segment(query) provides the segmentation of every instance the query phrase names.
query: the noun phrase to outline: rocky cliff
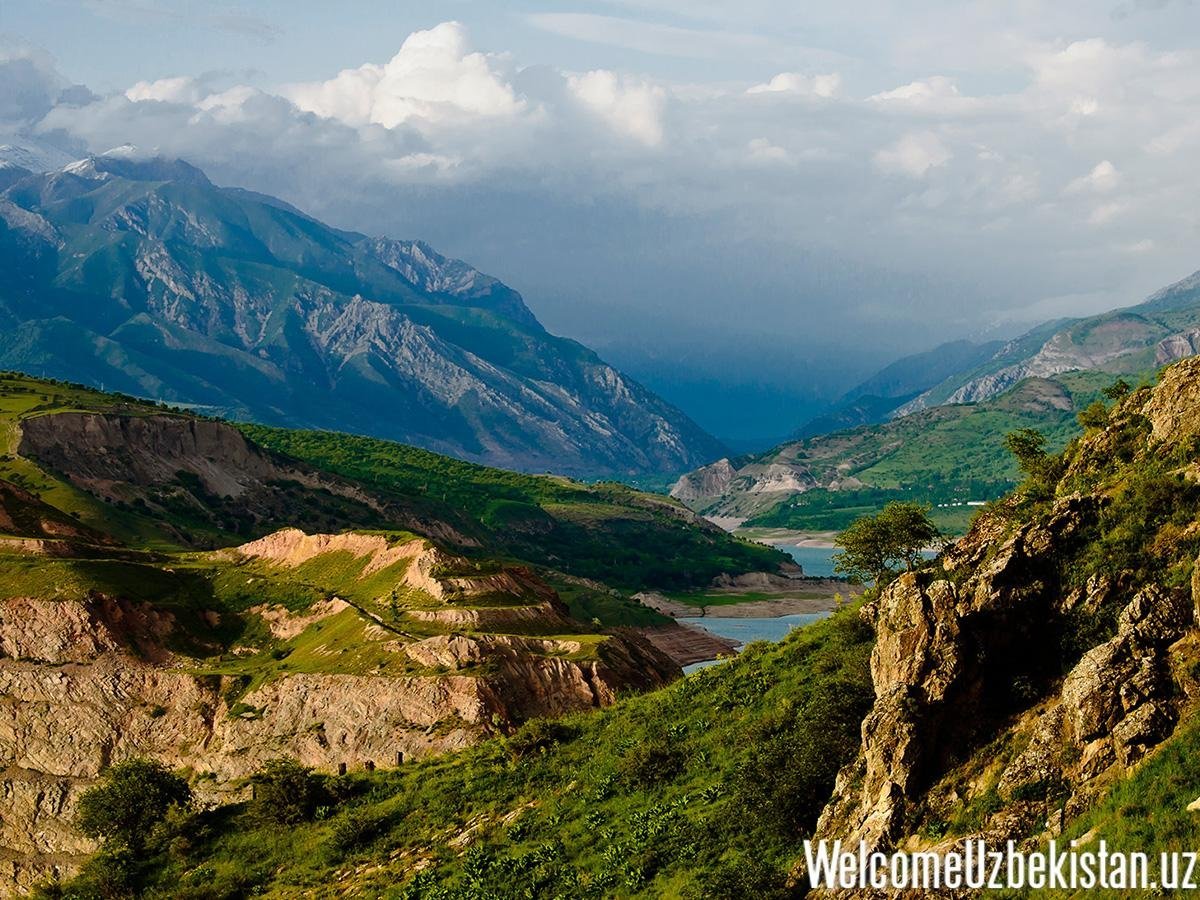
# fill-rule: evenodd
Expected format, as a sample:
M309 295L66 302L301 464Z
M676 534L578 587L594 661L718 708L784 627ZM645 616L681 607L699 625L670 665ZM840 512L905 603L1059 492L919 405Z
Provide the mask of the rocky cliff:
M7 762L0 776L0 891L18 890L51 873L70 871L92 847L70 825L78 795L110 764L134 756L150 756L191 772L205 797L228 795L267 760L286 755L323 770L397 765L399 761L460 748L526 719L609 705L622 690L654 688L678 676L679 668L637 634L579 635L552 591L521 570L443 578L438 572L455 562L418 541L395 545L376 535L308 535L292 530L219 555L222 561L242 560L239 580L262 578L264 563L296 569L313 562L326 568L353 553L361 564L359 580L397 572L404 587L426 599L409 623L373 611L372 604L335 598L295 613L269 604L248 609L240 618L264 623L274 640L202 658L177 648L205 634L182 634L181 619L170 610L92 589L0 598L0 753ZM499 625L491 618L434 625L430 636L428 622L439 609L462 614L522 610L525 635L480 632ZM216 632L234 613L208 610L202 614Z
M1013 498L979 518L969 534L928 569L899 577L861 611L877 632L871 664L876 700L862 727L862 752L839 776L833 798L821 816L816 835L884 849L943 849L972 837L1034 844L1056 834L1172 734L1180 719L1194 714L1200 690L1197 680L1200 525L1200 449L1200 360L1188 360L1166 371L1157 388L1136 392L1111 411L1107 427L1090 431Z

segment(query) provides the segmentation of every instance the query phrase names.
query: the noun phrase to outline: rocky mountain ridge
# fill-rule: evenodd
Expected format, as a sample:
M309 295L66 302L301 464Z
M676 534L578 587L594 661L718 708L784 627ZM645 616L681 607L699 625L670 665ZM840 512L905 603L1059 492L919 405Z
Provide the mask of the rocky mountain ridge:
M897 408L892 416L903 416L934 405L978 402L996 396L1029 377L1049 378L1067 372L1092 370L1131 376L1195 354L1200 346L1200 271L1159 291L1138 305L1088 318L1045 324L1004 345L984 364L961 371Z
M548 335L515 290L419 242L374 238L330 228L274 198L213 185L201 171L181 161L117 155L92 157L43 174L7 167L0 185L0 327L6 334L0 365L276 425L328 428L404 441L458 457L517 469L582 474L673 472L720 456L721 446L682 414L572 340Z

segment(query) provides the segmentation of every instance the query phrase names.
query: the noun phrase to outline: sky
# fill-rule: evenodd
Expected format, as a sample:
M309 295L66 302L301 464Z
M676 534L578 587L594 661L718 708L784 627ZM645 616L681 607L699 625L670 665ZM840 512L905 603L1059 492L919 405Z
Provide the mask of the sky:
M561 4L428 0L424 3L135 0L0 0L0 141L75 155L132 143L144 152L183 157L204 168L215 181L276 194L338 227L427 241L516 287L549 330L579 339L669 399L718 436L747 444L786 435L852 383L896 358L949 339L1007 336L1044 320L1126 306L1199 267L1195 165L1200 145L1200 9L1185 0L786 3L763 0L604 0Z

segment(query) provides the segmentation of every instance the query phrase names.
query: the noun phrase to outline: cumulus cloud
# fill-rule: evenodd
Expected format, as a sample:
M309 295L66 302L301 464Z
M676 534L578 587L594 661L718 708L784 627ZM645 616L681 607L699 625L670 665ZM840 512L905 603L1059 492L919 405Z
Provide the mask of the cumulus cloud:
M1098 307L1120 305L1195 264L1188 238L1200 224L1188 198L1200 137L1200 59L1113 37L1011 41L1000 88L989 93L933 64L865 80L861 69L817 76L793 71L807 63L766 61L755 77L676 82L611 66L570 71L474 46L462 24L446 23L408 36L390 59L371 60L321 80L273 88L248 86L229 76L178 76L140 82L107 97L63 100L69 83L26 55L0 61L0 112L43 141L77 141L98 152L130 141L145 150L189 158L219 181L274 193L340 226L427 238L551 299L536 309L553 323L557 303L571 332L595 343L602 328L650 330L646 309L687 295L687 316L728 323L728 297L746 295L757 312L736 323L779 338L815 332L814 320L852 325L864 341L898 341L905 322L940 318L946 329L971 330L1008 307L1036 314L1038 297L1089 297ZM621 291L586 287L634 266ZM799 289L805 267L814 271L812 291ZM889 273L865 287L862 271Z
M663 138L662 114L666 95L661 87L636 79L628 79L608 70L597 70L578 75L569 75L568 82L571 92L588 109L608 122L617 130L651 147L659 145Z
M954 113L979 109L983 102L977 98L962 95L956 83L950 78L943 76L934 76L929 78L912 82L893 89L875 94L867 99L883 108L894 108L899 107L935 113Z
M954 156L936 134L927 131L906 134L894 144L878 151L875 155L875 161L879 168L886 172L901 174L914 178L922 178L932 169L945 165Z
M425 31L415 32L406 39L397 54L385 65L365 64L359 68L345 70L329 81L294 85L283 92L298 108L354 125L377 124L390 129L412 120L424 122L467 117L517 115L525 106L487 55L470 51L465 30L458 22L447 22Z
M747 89L747 94L769 94L773 93L794 94L824 98L834 98L840 91L842 80L840 74L833 73L809 77L795 72L783 72L774 76L767 82L754 85Z
M1106 193L1113 191L1118 185L1120 181L1120 174L1112 163L1107 160L1102 160L1087 174L1072 181L1066 189L1067 193L1081 193L1085 192Z

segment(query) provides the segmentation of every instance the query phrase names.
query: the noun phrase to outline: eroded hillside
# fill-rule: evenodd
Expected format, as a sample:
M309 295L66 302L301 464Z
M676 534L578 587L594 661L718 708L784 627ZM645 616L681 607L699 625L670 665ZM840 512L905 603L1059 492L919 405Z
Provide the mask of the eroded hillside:
M239 796L247 778L274 757L290 757L328 772L385 766L462 748L536 718L610 705L622 693L662 686L679 676L679 664L627 624L684 630L632 602L619 587L653 585L656 573L672 582L705 584L715 572L778 565L777 554L731 540L675 504L622 489L503 473L380 442L379 470L357 448L346 457L376 474L365 481L263 447L229 424L72 386L8 375L0 379L0 425L5 443L0 475L0 750L8 762L0 776L0 891L26 887L50 873L69 873L94 846L73 828L77 798L110 764L145 755L190 772L198 794L212 800ZM521 561L496 534L524 534L505 502L551 535L586 514L594 535L590 542L559 540L556 555ZM598 554L621 548L626 534L658 535L680 555L657 558L655 569L613 566L610 584L569 574L599 568ZM472 484L473 507L451 499L449 484ZM420 471L425 490L415 490L388 466ZM308 435L323 448L338 448L339 435ZM568 606L547 579L570 587ZM439 477L447 490L429 496Z
M1056 835L1148 852L1196 847L1200 823L1190 806L1200 792L1193 763L1200 732L1200 630L1197 626L1200 541L1200 359L1166 369L1157 386L1129 393L1059 456L1032 454L1023 461L1030 475L1019 491L984 512L967 535L926 567L900 576L878 593L775 646L755 645L736 660L560 727L528 727L510 739L487 741L450 764L433 761L371 777L369 792L341 805L332 821L309 820L285 840L275 840L245 805L196 817L204 836L180 857L161 849L137 876L150 887L184 882L203 870L218 886L246 882L265 894L368 895L388 885L403 897L615 896L790 897L807 893L802 838L857 839L881 849L946 850L974 836L1035 848ZM345 841L348 822L373 822L371 830ZM428 798L450 793L457 803L428 805ZM255 866L249 848L265 848L268 859Z

